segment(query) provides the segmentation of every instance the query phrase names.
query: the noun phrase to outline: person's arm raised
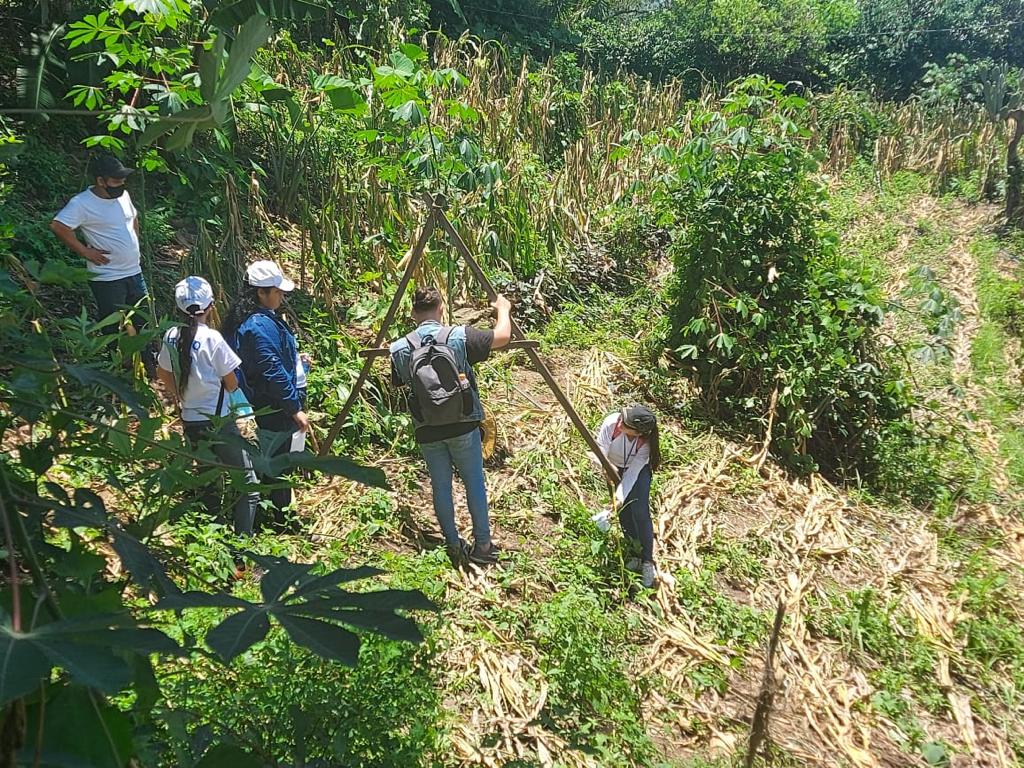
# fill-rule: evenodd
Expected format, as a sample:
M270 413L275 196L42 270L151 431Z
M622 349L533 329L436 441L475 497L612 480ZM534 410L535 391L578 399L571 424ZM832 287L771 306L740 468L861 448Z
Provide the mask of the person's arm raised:
M499 349L507 346L511 339L511 304L508 299L501 295L498 295L495 301L490 305L497 311L497 320L493 332L493 338L492 349Z

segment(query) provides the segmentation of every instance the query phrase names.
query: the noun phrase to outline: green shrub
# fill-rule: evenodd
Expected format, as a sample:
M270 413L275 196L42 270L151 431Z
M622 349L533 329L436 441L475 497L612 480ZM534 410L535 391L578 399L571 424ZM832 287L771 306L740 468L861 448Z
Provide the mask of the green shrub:
M621 765L644 764L644 758L650 756L652 749L645 732L638 690L619 660L620 654L615 651L625 640L625 626L621 619L601 605L595 594L574 584L539 608L534 627L541 652L541 668L549 682L548 715L577 743L602 754L602 765Z
M440 743L442 710L430 665L431 651L380 639L366 639L360 652L359 666L351 670L294 647L283 632L274 631L266 641L240 657L231 668L203 661L192 661L186 668L158 670L166 700L176 703L164 721L185 723L185 731L193 740L205 733L223 742L243 744L248 750L291 765L316 760L358 768L397 768L412 765L429 765ZM167 736L165 749L174 750L183 734Z
M774 410L773 431L774 447L792 466L842 471L869 463L884 426L907 415L910 399L904 381L887 366L875 335L883 317L883 292L865 274L841 259L837 236L826 227L826 191L814 176L816 165L797 120L804 118L805 101L784 94L782 86L754 77L736 86L719 112L698 112L691 123L693 137L674 157L674 173L663 201L667 214L678 226L671 250L675 269L666 294L671 316L667 341L685 370L691 373L714 413L750 425Z

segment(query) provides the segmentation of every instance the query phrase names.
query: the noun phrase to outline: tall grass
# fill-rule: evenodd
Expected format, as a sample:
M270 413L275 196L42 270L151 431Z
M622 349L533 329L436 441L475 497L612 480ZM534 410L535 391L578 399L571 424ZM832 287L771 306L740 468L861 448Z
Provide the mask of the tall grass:
M615 206L643 207L655 189L669 150L687 141L691 113L716 109L719 95L712 85L694 99L679 81L658 85L627 74L605 81L586 71L568 79L555 59L538 68L526 59L512 59L499 44L466 36L452 40L431 32L420 42L429 49L432 69L453 68L467 77L459 96L481 117L472 127L461 123L436 99L429 115L433 127L447 134L471 132L485 159L499 162L503 173L491 196L481 191L454 193L451 216L460 233L489 269L517 278L532 278L543 270L557 271L568 255L590 247L606 229ZM267 74L301 92L301 119L275 105L272 117L257 117L258 140L268 157L265 201L299 227L300 257L306 283L331 298L359 275L379 273L383 282L394 282L423 211L421 201L373 162L374 147L360 151L352 144L353 125L318 113L316 98L300 86L311 66L357 79L369 62L364 51L336 51L316 62L292 52L287 56L272 56L266 63L280 68ZM822 150L824 169L839 173L859 157L871 157L881 178L905 169L927 173L937 189L947 189L952 179L972 177L980 193L993 194L1000 184L1006 137L1004 127L988 120L982 111L928 111L920 103L893 104L876 102L854 91L814 96L806 141ZM448 244L435 240L420 278L447 284ZM437 191L452 191L452 179L440 177L433 183ZM453 276L455 291L468 290L462 274ZM371 104L371 123L383 107Z

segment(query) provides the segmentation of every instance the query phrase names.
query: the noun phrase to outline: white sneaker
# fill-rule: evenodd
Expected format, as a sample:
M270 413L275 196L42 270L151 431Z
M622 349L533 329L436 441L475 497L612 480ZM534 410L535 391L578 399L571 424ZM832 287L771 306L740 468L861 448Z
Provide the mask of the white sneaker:
M651 588L654 586L657 576L657 572L654 563L643 562L642 567L642 583L645 588Z
M626 570L637 573L641 573L641 563L639 558L634 557L627 561L625 565Z

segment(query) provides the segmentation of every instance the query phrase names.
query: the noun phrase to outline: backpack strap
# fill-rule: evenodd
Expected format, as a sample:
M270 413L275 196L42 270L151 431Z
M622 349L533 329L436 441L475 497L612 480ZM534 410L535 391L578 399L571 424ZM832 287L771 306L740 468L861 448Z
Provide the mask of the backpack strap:
M440 345L446 345L450 334L453 329L452 327L442 327L438 332L435 337L434 343Z
M412 350L419 349L422 345L422 340L417 331L414 330L408 334L405 338L409 344Z

